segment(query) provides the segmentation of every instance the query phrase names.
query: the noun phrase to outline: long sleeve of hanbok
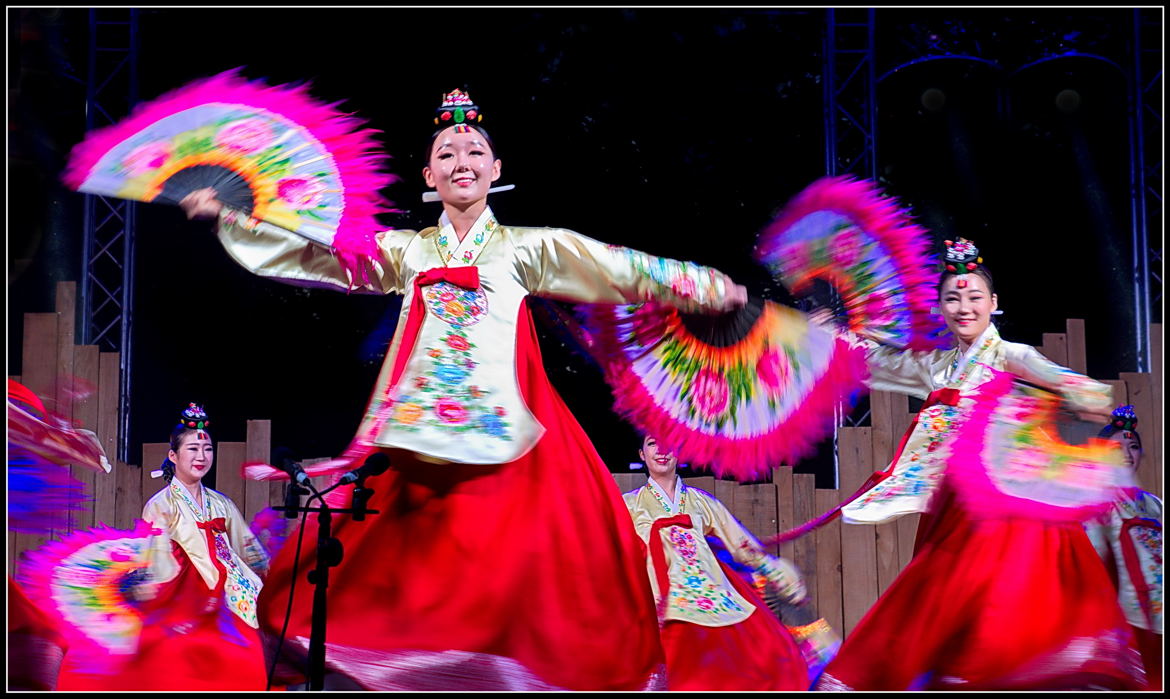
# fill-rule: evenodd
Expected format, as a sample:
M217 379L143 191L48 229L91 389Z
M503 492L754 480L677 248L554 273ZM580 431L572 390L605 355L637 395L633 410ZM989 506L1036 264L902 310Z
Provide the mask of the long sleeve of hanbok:
M1112 387L1054 363L1046 358L1032 346L1015 343L1005 343L1005 369L1027 381L1060 393L1074 408L1098 412L1107 411L1112 405Z
M387 230L376 235L378 256L358 259L358 267L352 275L332 248L312 241L291 231L225 207L218 217L218 237L227 252L241 265L255 274L298 286L325 288L362 293L383 294L403 291L406 283L402 261L407 247L418 237L415 231Z
M152 498L145 506L142 515L142 519L152 524L156 531L152 536L146 554L147 564L147 581L154 585L170 582L179 572L179 564L172 551L172 538L170 534L178 525L179 513L166 498Z
M805 599L807 592L802 578L795 566L785 559L770 555L751 532L746 529L722 503L713 498L704 498L710 516L706 534L713 535L722 540L731 556L738 562L753 569L773 584L788 601L798 603Z
M537 229L537 233L524 237L517 246L517 266L531 294L587 303L637 303L650 300L658 300L688 312L719 309L727 289L724 275L714 269L687 262L652 256L626 247L609 245L565 229Z

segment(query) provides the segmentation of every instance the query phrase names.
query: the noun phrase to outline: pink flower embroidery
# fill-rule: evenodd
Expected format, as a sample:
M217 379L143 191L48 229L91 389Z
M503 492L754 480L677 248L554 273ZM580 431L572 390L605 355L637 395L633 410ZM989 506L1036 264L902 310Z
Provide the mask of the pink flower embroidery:
M317 179L293 177L280 180L277 185L278 196L284 201L299 209L303 209L315 206L321 202L323 192L326 188L324 183Z
M171 155L171 145L164 141L155 141L134 149L123 159L122 168L132 177L157 168L161 167Z
M502 417L506 415L506 410L501 406L497 406L494 411L496 415Z
M787 355L782 349L774 347L767 351L757 364L757 374L762 384L767 388L770 395L776 395L787 385L791 369Z
M709 611L714 608L714 603L709 598L705 597L701 597L696 601L696 605L705 611Z
M450 302L456 300L455 294L449 291L445 291L439 295L439 300L445 304Z
M674 281L671 288L674 294L682 298L690 298L696 295L696 284L692 278L684 276Z
M434 407L434 411L441 420L449 424L460 424L466 421L468 417L468 412L460 403L453 399L449 398L441 398L436 403Z
M837 264L843 267L853 266L861 256L862 242L855 228L851 228L841 232L831 243L830 255Z
M450 348L460 351L468 350L470 346L466 339L459 335L451 334L444 339Z
M252 118L238 121L221 130L215 137L215 145L225 148L250 153L264 148L274 140L274 135L270 127L263 120Z
M698 373L691 388L691 392L695 405L702 416L707 419L713 419L721 415L727 410L729 403L729 387L725 378L709 369L704 369Z

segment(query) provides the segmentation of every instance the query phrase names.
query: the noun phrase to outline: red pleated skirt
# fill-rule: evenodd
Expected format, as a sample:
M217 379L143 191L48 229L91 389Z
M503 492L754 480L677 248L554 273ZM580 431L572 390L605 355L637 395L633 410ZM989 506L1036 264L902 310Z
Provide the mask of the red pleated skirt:
M709 627L682 621L666 621L661 634L666 656L668 689L690 691L801 691L809 689L810 681L807 664L799 647L790 633L739 575L724 568L727 577L739 593L757 608L745 621L729 626Z
M266 686L266 669L264 652L259 632L246 624L224 605L222 589L210 590L181 547L174 543L173 551L181 569L176 578L162 587L156 597L144 606L144 623L136 654L128 658L68 652L62 668L58 689L65 691L263 691Z
M493 466L424 463L403 450L390 450L391 470L366 482L375 491L368 505L380 513L355 522L348 514L333 517L333 533L344 545L343 561L330 571L326 666L370 690L522 690L526 689L637 690L661 679L663 659L654 604L639 538L613 478L544 373L534 327L526 306L521 307L517 347L517 376L524 400L546 431L535 447L517 461ZM282 658L296 657L298 675L281 675L292 683L304 676L303 658L310 635L313 587L305 582L306 572L315 566L317 515L308 516ZM276 636L282 628L288 604L297 534L295 530L275 559L258 604L263 629ZM333 502L349 503L348 486L341 497Z
M1020 518L980 520L959 507L949 481L945 478L931 511L922 520L914 558L848 636L817 684L818 689L898 690L924 689L997 690L1086 689L1143 689L1145 684L1141 661L1106 570L1079 522L1053 523Z

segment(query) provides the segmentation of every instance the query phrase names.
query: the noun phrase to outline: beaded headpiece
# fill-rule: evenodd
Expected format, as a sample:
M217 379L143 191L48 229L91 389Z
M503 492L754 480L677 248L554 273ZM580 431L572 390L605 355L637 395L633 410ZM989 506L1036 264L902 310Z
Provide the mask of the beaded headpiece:
M210 421L203 408L192 401L187 408L182 411L178 426L191 429L204 429L209 427Z
M442 103L436 110L436 114L434 118L434 123L439 126L449 126L461 124L478 124L483 118L480 108L472 102L469 94L459 89L455 90L444 95Z
M1135 431L1138 419L1132 405L1125 405L1119 407L1112 412L1112 420L1111 424L1116 430L1127 431Z
M967 284L967 275L976 270L982 262L978 249L972 241L959 237L956 241L944 240L946 248L943 262L945 273L956 274L958 279L957 288L965 288Z
M469 94L459 89L443 95L442 103L435 111L434 124L442 129L452 126L456 127L457 132L471 130L472 125L477 125L483 120L482 110L472 102ZM422 194L422 201L427 202L437 202L441 200L437 192L433 191L427 191ZM515 189L513 184L489 188L488 193L495 193Z

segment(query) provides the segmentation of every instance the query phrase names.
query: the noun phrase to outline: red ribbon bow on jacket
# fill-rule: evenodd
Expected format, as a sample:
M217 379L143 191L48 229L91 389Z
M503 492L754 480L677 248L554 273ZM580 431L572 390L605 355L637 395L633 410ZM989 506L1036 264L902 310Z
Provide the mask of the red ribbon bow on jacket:
M204 530L208 530L214 533L226 533L226 523L225 518L219 517L203 522L197 522L197 528Z

